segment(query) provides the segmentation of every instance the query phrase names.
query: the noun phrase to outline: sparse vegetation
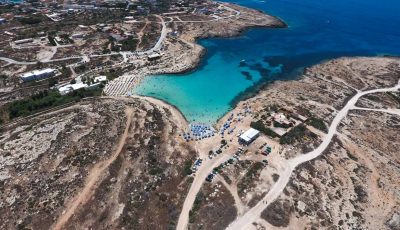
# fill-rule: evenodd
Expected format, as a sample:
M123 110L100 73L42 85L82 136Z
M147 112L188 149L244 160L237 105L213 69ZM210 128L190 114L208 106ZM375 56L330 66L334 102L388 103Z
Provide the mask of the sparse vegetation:
M189 212L189 222L192 223L195 221L195 217L197 213L197 212L200 208L204 197L203 193L200 191L196 196L192 209Z
M19 18L19 20L22 24L26 24L30 25L37 24L41 22L42 22L42 17L38 16L32 16L28 17L23 17Z
M277 200L272 203L269 207L262 212L261 217L267 221L269 223L274 226L279 227L286 227L289 225L290 221L290 216L293 211L293 206L287 201L281 200Z
M391 92L386 93L392 98L400 105L400 93L396 92L398 93Z
M10 103L11 104L6 105L6 109L8 116L10 120L19 117L23 116L27 116L40 111L46 109L57 106L72 102L79 101L81 98L95 96L101 93L97 90L87 90L81 89L74 92L68 95L62 96L56 91L43 91L38 93L34 95L29 98L15 101Z
M122 44L121 50L124 51L135 51L136 49L137 44L138 40L133 38L129 38L125 40L124 40L121 42Z
M193 173L191 169L192 163L192 161L191 160L187 160L186 162L185 160L183 173L185 176L190 175Z
M276 121L274 121L273 124L274 127L287 129L293 126L293 124L289 123L291 124L280 123Z
M256 162L252 164L251 165L246 173L243 177L238 183L238 192L240 196L244 195L244 191L250 187L253 187L251 186L253 183L257 183L255 182L255 178L256 178L258 173L264 168L264 166L262 162Z
M52 37L54 36L49 35L48 37L49 43L53 46L57 46L57 44L54 38Z
M251 122L250 126L253 128L258 130L264 134L273 138L278 137L278 135L273 131L269 128L264 125L262 121L258 120L260 121L252 122Z
M121 74L122 76L122 74L121 70L117 69L111 69L106 72L102 72L99 74L107 76L107 79L110 81L114 79L119 77Z
M322 119L314 117L313 117L309 119L308 124L322 131L327 132L328 130L328 128Z
M300 124L292 129L280 138L280 144L294 144L295 142L300 140L305 136L307 128L302 124Z

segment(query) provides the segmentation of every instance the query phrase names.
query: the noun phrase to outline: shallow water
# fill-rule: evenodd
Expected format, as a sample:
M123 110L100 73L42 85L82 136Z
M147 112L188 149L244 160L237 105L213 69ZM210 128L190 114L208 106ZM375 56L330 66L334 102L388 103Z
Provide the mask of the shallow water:
M166 101L178 107L189 121L214 122L230 110L235 102L258 88L261 84L270 82L277 79L292 79L297 77L303 68L330 58L346 56L400 54L400 1L394 0L382 0L378 1L366 0L276 0L254 1L237 0L231 1L248 7L260 9L266 12L281 18L290 26L286 29L254 29L244 33L241 37L226 39L208 39L199 41L208 51L199 68L192 73L176 75L161 75L148 77L133 91L138 94L155 97Z

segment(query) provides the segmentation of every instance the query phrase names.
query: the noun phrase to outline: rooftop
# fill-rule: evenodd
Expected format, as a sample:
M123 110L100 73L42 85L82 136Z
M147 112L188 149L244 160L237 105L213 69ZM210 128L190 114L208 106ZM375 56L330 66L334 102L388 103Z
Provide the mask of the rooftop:
M248 142L254 139L259 133L259 131L253 128L250 128L250 129L243 133L243 134L239 137L243 140L247 142Z
M55 69L47 68L46 69L38 70L36 70L29 72L24 73L21 77L24 78L28 78L32 76L35 76L45 74L52 73L56 70Z

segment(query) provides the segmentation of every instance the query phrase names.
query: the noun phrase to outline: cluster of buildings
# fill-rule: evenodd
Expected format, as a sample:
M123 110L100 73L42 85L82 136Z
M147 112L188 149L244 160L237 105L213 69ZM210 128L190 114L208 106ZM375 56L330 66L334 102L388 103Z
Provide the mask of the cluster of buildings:
M83 89L92 89L96 88L102 83L107 81L107 77L105 76L98 76L93 79L92 84L88 83L84 83L82 82L71 84L63 85L58 88L58 90L61 95L65 95L70 93L76 90ZM46 68L47 69L36 70L22 74L20 77L23 82L28 82L33 81L40 80L56 76L57 75L57 71L56 69Z
M69 84L59 87L58 90L61 95L66 95L80 89L92 89L96 88L103 82L107 81L107 77L105 76L99 76L94 78L94 83L92 84L87 84L82 82L71 84Z
M268 128L269 128L274 132L280 137L286 134L289 130L298 125L307 121L308 118L294 112L286 110L287 109L279 109L279 110L271 112L264 122Z
M299 114L295 112L280 108L281 109L276 109L267 113L267 117L263 119L262 124L263 122L264 126L272 131L280 137L284 136L288 132L293 128L301 124L307 122L308 118ZM259 137L261 131L251 128L237 136L239 137L239 143L245 145L249 145Z
M96 27L106 33L108 33L108 35L112 37L117 41L121 41L127 39L131 37L137 37L137 35L133 33L132 32L122 28L113 26L114 25L98 24Z

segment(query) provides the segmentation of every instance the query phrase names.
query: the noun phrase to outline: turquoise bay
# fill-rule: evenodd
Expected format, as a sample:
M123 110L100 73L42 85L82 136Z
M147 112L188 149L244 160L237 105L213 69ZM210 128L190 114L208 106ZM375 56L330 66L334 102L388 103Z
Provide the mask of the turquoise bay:
M238 69L241 62L242 55L238 56L234 53L222 52L211 53L210 50L216 48L213 40L205 40L200 43L209 49L209 51L199 69L189 74L173 75L162 75L146 77L139 87L135 89L136 93L161 99L178 107L189 121L198 121L212 123L231 109L230 101L246 88L253 87L261 78L260 74L256 71L248 68L243 68L253 76L253 80L246 80L246 78ZM275 70L280 72L280 67ZM214 68L219 65L222 68Z
M207 49L207 53L198 69L193 72L185 74L148 76L138 87L134 89L134 93L158 98L176 106L185 116L190 121L197 121L213 123L231 109L237 101L257 90L262 85L277 80L292 79L298 77L303 68L327 59L343 56L352 56L365 55L370 56L387 54L396 55L400 54L400 31L396 29L400 23L398 12L400 8L400 2L395 0L383 0L379 1L365 0L305 0L301 1L291 0L272 0L264 1L238 0L233 2L249 7L260 9L266 12L279 17L289 24L289 29L253 29L247 32L240 37L228 39L209 39L198 41Z

